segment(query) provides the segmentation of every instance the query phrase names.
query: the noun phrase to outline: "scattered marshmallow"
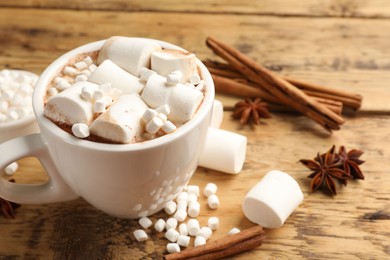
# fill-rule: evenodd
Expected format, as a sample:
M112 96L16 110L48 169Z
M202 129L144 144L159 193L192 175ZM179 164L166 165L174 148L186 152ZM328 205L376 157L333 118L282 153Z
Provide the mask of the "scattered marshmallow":
M223 103L218 100L214 100L212 113L210 127L216 128L220 128L221 124L222 124L224 111L223 110Z
M196 236L198 236L196 237L201 236L207 240L211 237L212 233L213 233L211 228L207 227L203 227L197 232Z
M277 170L274 170L267 173L260 182L255 185L248 193L245 197L242 205L244 214L249 220L262 226L268 228L277 228L282 226L285 221L295 209L303 200L303 194L297 182L288 174Z
M188 236L186 235L188 235L188 231L187 224L185 223L181 223L179 226L179 231L180 235Z
M83 123L75 123L77 124L73 124L71 129L74 136L78 137L79 138L85 138L90 136L89 126Z
M216 184L212 183L207 183L205 187L203 192L204 196L208 197L213 194L216 194L218 188Z
M145 231L140 229L139 230L135 230L133 233L133 234L137 241L142 242L147 240L148 238L148 237Z
M208 227L212 229L212 230L216 230L218 228L219 224L219 218L217 217L210 217L208 220Z
M7 175L12 175L17 171L19 166L17 162L14 162L10 164L4 169L6 170L4 170Z
M210 127L208 130L205 147L201 153L199 160L199 165L203 167L227 173L234 174L239 173L242 169L245 159L246 154L247 138L242 135L224 130Z
M200 212L200 203L196 201L194 201L190 203L188 209L188 215L193 218L198 217L198 216Z
M152 226L153 224L151 220L147 217L143 217L139 219L139 223L142 227L146 229Z
M123 94L127 94L140 93L143 88L144 88L144 84L139 80L139 78L127 72L110 60L106 60L101 63L88 79L88 81L98 84L103 84L109 82L111 83L112 87L121 90Z
M171 229L167 229L169 230L165 233L165 236L168 240L172 242L176 242L178 239L180 235L179 232L172 228Z
M188 184L187 189L188 194L196 194L194 195L199 196L200 191L199 186L195 185L189 185Z
M164 210L167 214L171 215L175 212L177 208L177 204L174 201L170 201L166 203Z
M165 220L160 218L160 219L157 220L154 226L155 230L159 232L162 232L165 228L166 225Z
M205 238L201 236L197 236L196 238L195 236L194 246L196 247L201 245L205 245L206 244L206 240Z
M228 231L228 235L230 235L228 236L236 234L240 232L241 232L241 230L237 228L232 228L232 229Z
M186 212L188 205L188 201L186 200L179 200L177 204L177 210L185 210Z
M178 209L174 215L174 218L179 222L183 222L187 217L187 211L182 209L179 209L179 211Z
M188 232L190 236L196 236L196 235L200 229L199 221L196 219L190 219L187 223Z
M190 242L190 237L185 235L179 235L177 242L177 244L183 247L188 247L188 246Z
M168 253L176 253L181 251L180 246L176 243L168 243L167 245L167 249Z
M178 223L177 219L173 218L170 218L166 221L165 226L166 230L172 229L176 229L176 228L178 224Z
M188 192L184 191L182 192L178 195L178 196L176 200L179 202L182 201L188 201Z
M207 200L208 206L212 209L216 209L218 208L220 204L219 199L217 196L218 195L213 194L211 195L207 198Z

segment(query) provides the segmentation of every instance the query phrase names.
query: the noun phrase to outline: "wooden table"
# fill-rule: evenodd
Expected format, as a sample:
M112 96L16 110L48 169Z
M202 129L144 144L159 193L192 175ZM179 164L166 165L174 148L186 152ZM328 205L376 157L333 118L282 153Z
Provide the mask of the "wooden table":
M296 114L275 114L257 127L243 126L230 118L230 112L226 112L222 128L248 136L247 156L243 170L239 175L229 175L200 167L190 182L203 188L208 181L218 184L221 207L214 211L207 209L205 199L201 198L202 211L199 220L203 225L209 216L218 216L222 224L211 239L222 237L233 227L244 229L254 225L245 218L241 209L241 203L245 195L269 170L279 169L292 175L301 186L305 199L280 229L266 229L267 238L261 247L234 257L240 259L390 259L390 84L390 2L377 0L370 1L352 0L289 1L285 0L181 1L136 1L55 1L41 0L23 1L3 0L0 4L0 31L1 35L0 68L18 68L40 73L58 56L79 45L116 35L147 37L168 41L194 52L202 59L215 57L204 43L207 36L213 36L238 48L271 69L280 73L316 83L356 91L364 96L363 108L355 114L345 116L346 122L340 131L329 134L307 118ZM136 220L120 219L106 215L81 200L47 205L24 205L16 211L16 218L11 220L0 217L0 259L139 259L160 258L165 252L166 241L161 234L151 233L152 238L144 243L136 242L131 232L139 227ZM350 181L346 187L340 187L337 196L330 196L320 192L310 193L308 170L297 161L303 158L311 158L318 152L326 152L333 144L364 150L362 169L367 177L364 181ZM21 166L15 177L17 182L40 182L46 179L45 174L37 159L27 158L20 161ZM218 95L225 105L232 105L236 99ZM151 218L166 217L163 212Z

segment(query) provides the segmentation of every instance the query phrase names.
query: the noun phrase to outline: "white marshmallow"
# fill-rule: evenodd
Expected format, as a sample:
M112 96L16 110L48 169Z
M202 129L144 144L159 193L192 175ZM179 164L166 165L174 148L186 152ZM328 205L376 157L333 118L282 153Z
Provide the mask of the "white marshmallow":
M192 74L189 78L190 83L194 85L198 85L201 81L201 79L198 73L194 74Z
M177 208L177 204L174 201L170 201L166 203L164 210L167 214L171 215L175 212Z
M191 119L195 113L203 99L203 94L195 89L189 87L182 84L178 84L174 86L168 87L166 85L166 78L159 75L154 75L149 78L146 84L141 96L144 101L152 108L157 108L166 104L170 107L170 112L167 118L174 123L184 123Z
M6 170L4 170L7 175L11 175L15 173L18 169L19 165L17 162L14 162L10 164L4 169Z
M181 251L180 246L176 243L168 243L167 245L167 249L168 253L177 253Z
M73 135L74 135L79 138L85 138L89 136L90 135L89 126L83 123L77 123L72 125L72 130L71 128Z
M169 106L165 104L166 105L163 105L159 107L158 107L155 109L157 113L162 113L166 115L169 115L170 111L170 110Z
M162 232L165 228L165 224L166 226L165 220L160 218L160 219L157 220L154 226L155 230L159 232Z
M139 230L135 230L133 233L133 234L137 241L142 242L147 240L148 238L148 237L145 231L140 229Z
M81 71L82 70L86 69L90 64L88 64L84 61L80 61L76 63L75 62L74 67Z
M158 114L155 109L148 108L144 113L142 117L143 121L146 123L150 122L154 117L158 115Z
M71 87L73 85L71 84L66 80L62 80L64 81L61 81L56 84L56 88L61 92Z
M88 76L87 76L83 74L80 74L76 76L75 81L76 82L83 81L87 81L88 80Z
M158 44L149 40L143 39L131 38L118 36L114 36L106 40L99 53L98 60L99 64L103 62L104 60L109 59L128 72L138 77L142 67L150 68L151 54L155 51L161 50L161 46Z
M91 134L101 137L105 139L124 144L133 142L142 139L143 130L141 126L141 119L143 114L148 107L136 93L131 95L123 95L102 114L94 120L90 127Z
M93 98L95 90L96 90L96 85L92 85L94 86L92 87L89 85L85 86L81 89L81 97L87 101L89 101Z
M92 64L93 62L92 58L89 56L88 56L84 58L83 61L83 62L87 64L88 66Z
M105 95L111 95L112 88L111 83L103 83L105 84L101 84L100 83L99 88L103 93Z
M203 167L227 173L234 174L239 173L242 169L245 160L246 152L247 138L242 135L220 129L209 127L205 146L201 154L199 160L199 165Z
M172 242L176 242L177 241L180 234L179 233L179 232L174 229L170 228L172 229L170 229L165 233L165 237L170 241Z
M164 123L162 119L158 117L154 117L146 126L145 129L148 133L153 134L157 133L163 125Z
M79 71L78 70L74 68L69 66L65 66L64 70L63 68L63 73L66 75L71 76L75 76L79 74Z
M190 203L188 209L188 215L193 218L199 217L198 216L200 212L200 203L196 201L194 201Z
M186 201L187 203L188 199L188 192L184 191L180 193L176 199L176 201Z
M219 101L214 99L213 108L211 120L210 127L216 128L220 128L221 125L223 121L223 115L224 113L223 108L223 104Z
M219 221L218 217L210 217L208 220L208 227L212 229L212 230L216 230L217 229L219 225Z
M228 231L228 235L230 235L228 236L236 234L240 232L241 232L241 230L237 228L232 228L232 229Z
M166 230L172 229L176 229L176 228L178 224L178 223L177 219L173 218L169 218L166 222L165 226Z
M44 112L45 116L55 122L63 124L72 125L76 123L83 123L88 125L92 122L93 118L93 104L90 102L82 98L81 92L84 87L89 87L93 89L97 89L99 85L89 82L78 82L69 88L50 98L46 104Z
M139 75L140 73L140 80L144 82L148 82L147 81L150 77L151 76L157 74L157 73L145 67L142 67L140 70Z
M153 223L152 222L148 217L143 217L139 219L139 223L142 227L146 229L152 226Z
M197 236L195 239L194 244L195 247L199 246L204 245L206 244L206 240L205 238L201 236Z
M197 219L190 219L187 223L188 232L190 236L196 236L196 235L200 229L200 227L199 223Z
M260 182L255 185L248 193L245 197L243 203L243 211L245 216L251 221L267 228L277 228L282 226L285 221L295 209L303 200L303 194L297 182L289 175L280 171L273 170L267 173Z
M189 205L191 202L197 202L198 198L199 197L195 194L192 193L188 195L188 200L187 201Z
M197 237L200 236L204 237L206 239L204 240L208 240L211 237L212 233L212 232L211 228L207 227L202 227L198 232L196 235Z
M216 209L218 208L220 204L219 199L215 194L213 194L209 196L207 200L208 206L212 209Z
M168 86L172 86L177 84L181 82L183 75L180 71L174 71L170 73L165 77L167 78L166 83Z
M98 65L92 64L91 63L88 67L88 70L92 72L94 72L96 70L97 66Z
M103 98L104 96L104 95L103 91L99 89L95 89L93 93L93 99L98 100Z
M188 82L191 75L199 73L198 72L196 61L196 58L194 54L185 51L165 49L160 51L154 51L151 56L151 69L161 75L166 76L174 71L181 71L182 75L181 83Z
M50 97L57 95L59 93L57 89L53 87L50 87L47 92L47 95Z
M140 80L139 78L127 72L114 63L110 60L106 60L102 63L101 63L88 79L88 81L98 84L111 83L111 86L120 90L125 94L129 94L138 93L144 88L144 84Z
M187 189L188 194L196 194L194 195L199 196L200 192L199 186L195 185L189 185L188 184Z
M203 194L207 197L208 197L213 194L216 194L218 188L216 184L212 183L207 183L204 189Z
M174 218L179 222L183 222L187 217L187 211L182 209L179 209L179 211L178 209L174 215Z
M175 125L171 122L170 121L166 121L161 128L162 131L167 134L174 132L177 128L176 125Z
M94 104L94 113L101 113L105 112L106 108L106 104L104 100L102 99L98 99L100 100L96 100Z
M92 74L91 71L90 71L86 69L82 71L81 71L79 75L83 75L87 77L87 78Z
M177 242L177 244L183 247L188 247L190 241L190 237L188 236L183 235L179 235Z
M179 226L179 231L180 235L188 236L186 235L188 235L188 231L187 224L185 223L181 223Z

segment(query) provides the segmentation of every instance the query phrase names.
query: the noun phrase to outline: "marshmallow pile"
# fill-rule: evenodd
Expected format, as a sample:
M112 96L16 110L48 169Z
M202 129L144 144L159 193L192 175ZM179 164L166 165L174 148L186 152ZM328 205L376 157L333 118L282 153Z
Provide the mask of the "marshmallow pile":
M34 86L38 78L38 76L30 72L18 70L9 70L5 69L0 71L0 124L15 121L24 118L33 114L32 105L32 94Z
M88 138L91 134L105 141L123 144L152 139L175 131L177 127L189 121L195 114L204 97L204 82L199 74L195 55L181 50L162 49L158 43L145 39L138 39L123 37L111 37L106 41L97 55L97 65L92 56L84 56L74 63L64 67L60 75L54 78L53 83L48 87L46 104L44 114L56 124L63 125L70 127L74 136L81 138Z
M147 217L143 217L139 219L139 223L143 229L134 230L133 234L137 241L141 242L147 240L148 238L147 230L153 227L157 232L165 232L165 238L169 241L167 245L167 251L170 253L179 252L182 248L189 247L192 236L194 246L204 245L218 227L219 225L219 218L215 216L208 218L207 225L202 226L196 218L199 216L200 210L200 205L198 198L200 195L200 190L199 186L193 185L188 185L178 196L176 200L167 202L164 210L170 217L167 219L159 218L153 225L153 221ZM207 199L208 205L210 209L215 209L219 207L219 200L216 194L217 190L217 185L213 183L208 183L203 190L203 194ZM228 234L233 234L239 232L239 229L233 228ZM189 217L188 222L185 221Z

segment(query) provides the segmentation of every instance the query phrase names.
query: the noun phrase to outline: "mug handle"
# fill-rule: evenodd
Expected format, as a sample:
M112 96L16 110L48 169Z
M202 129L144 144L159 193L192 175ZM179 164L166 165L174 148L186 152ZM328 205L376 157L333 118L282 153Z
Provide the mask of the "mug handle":
M50 178L48 182L41 184L18 184L1 179L0 184L0 197L10 201L22 204L38 204L51 203L72 200L77 198L78 196L66 183L59 173L46 145L42 139L40 134L33 134L16 138L0 144L0 169L4 169L7 165L24 157L31 156L38 158Z

